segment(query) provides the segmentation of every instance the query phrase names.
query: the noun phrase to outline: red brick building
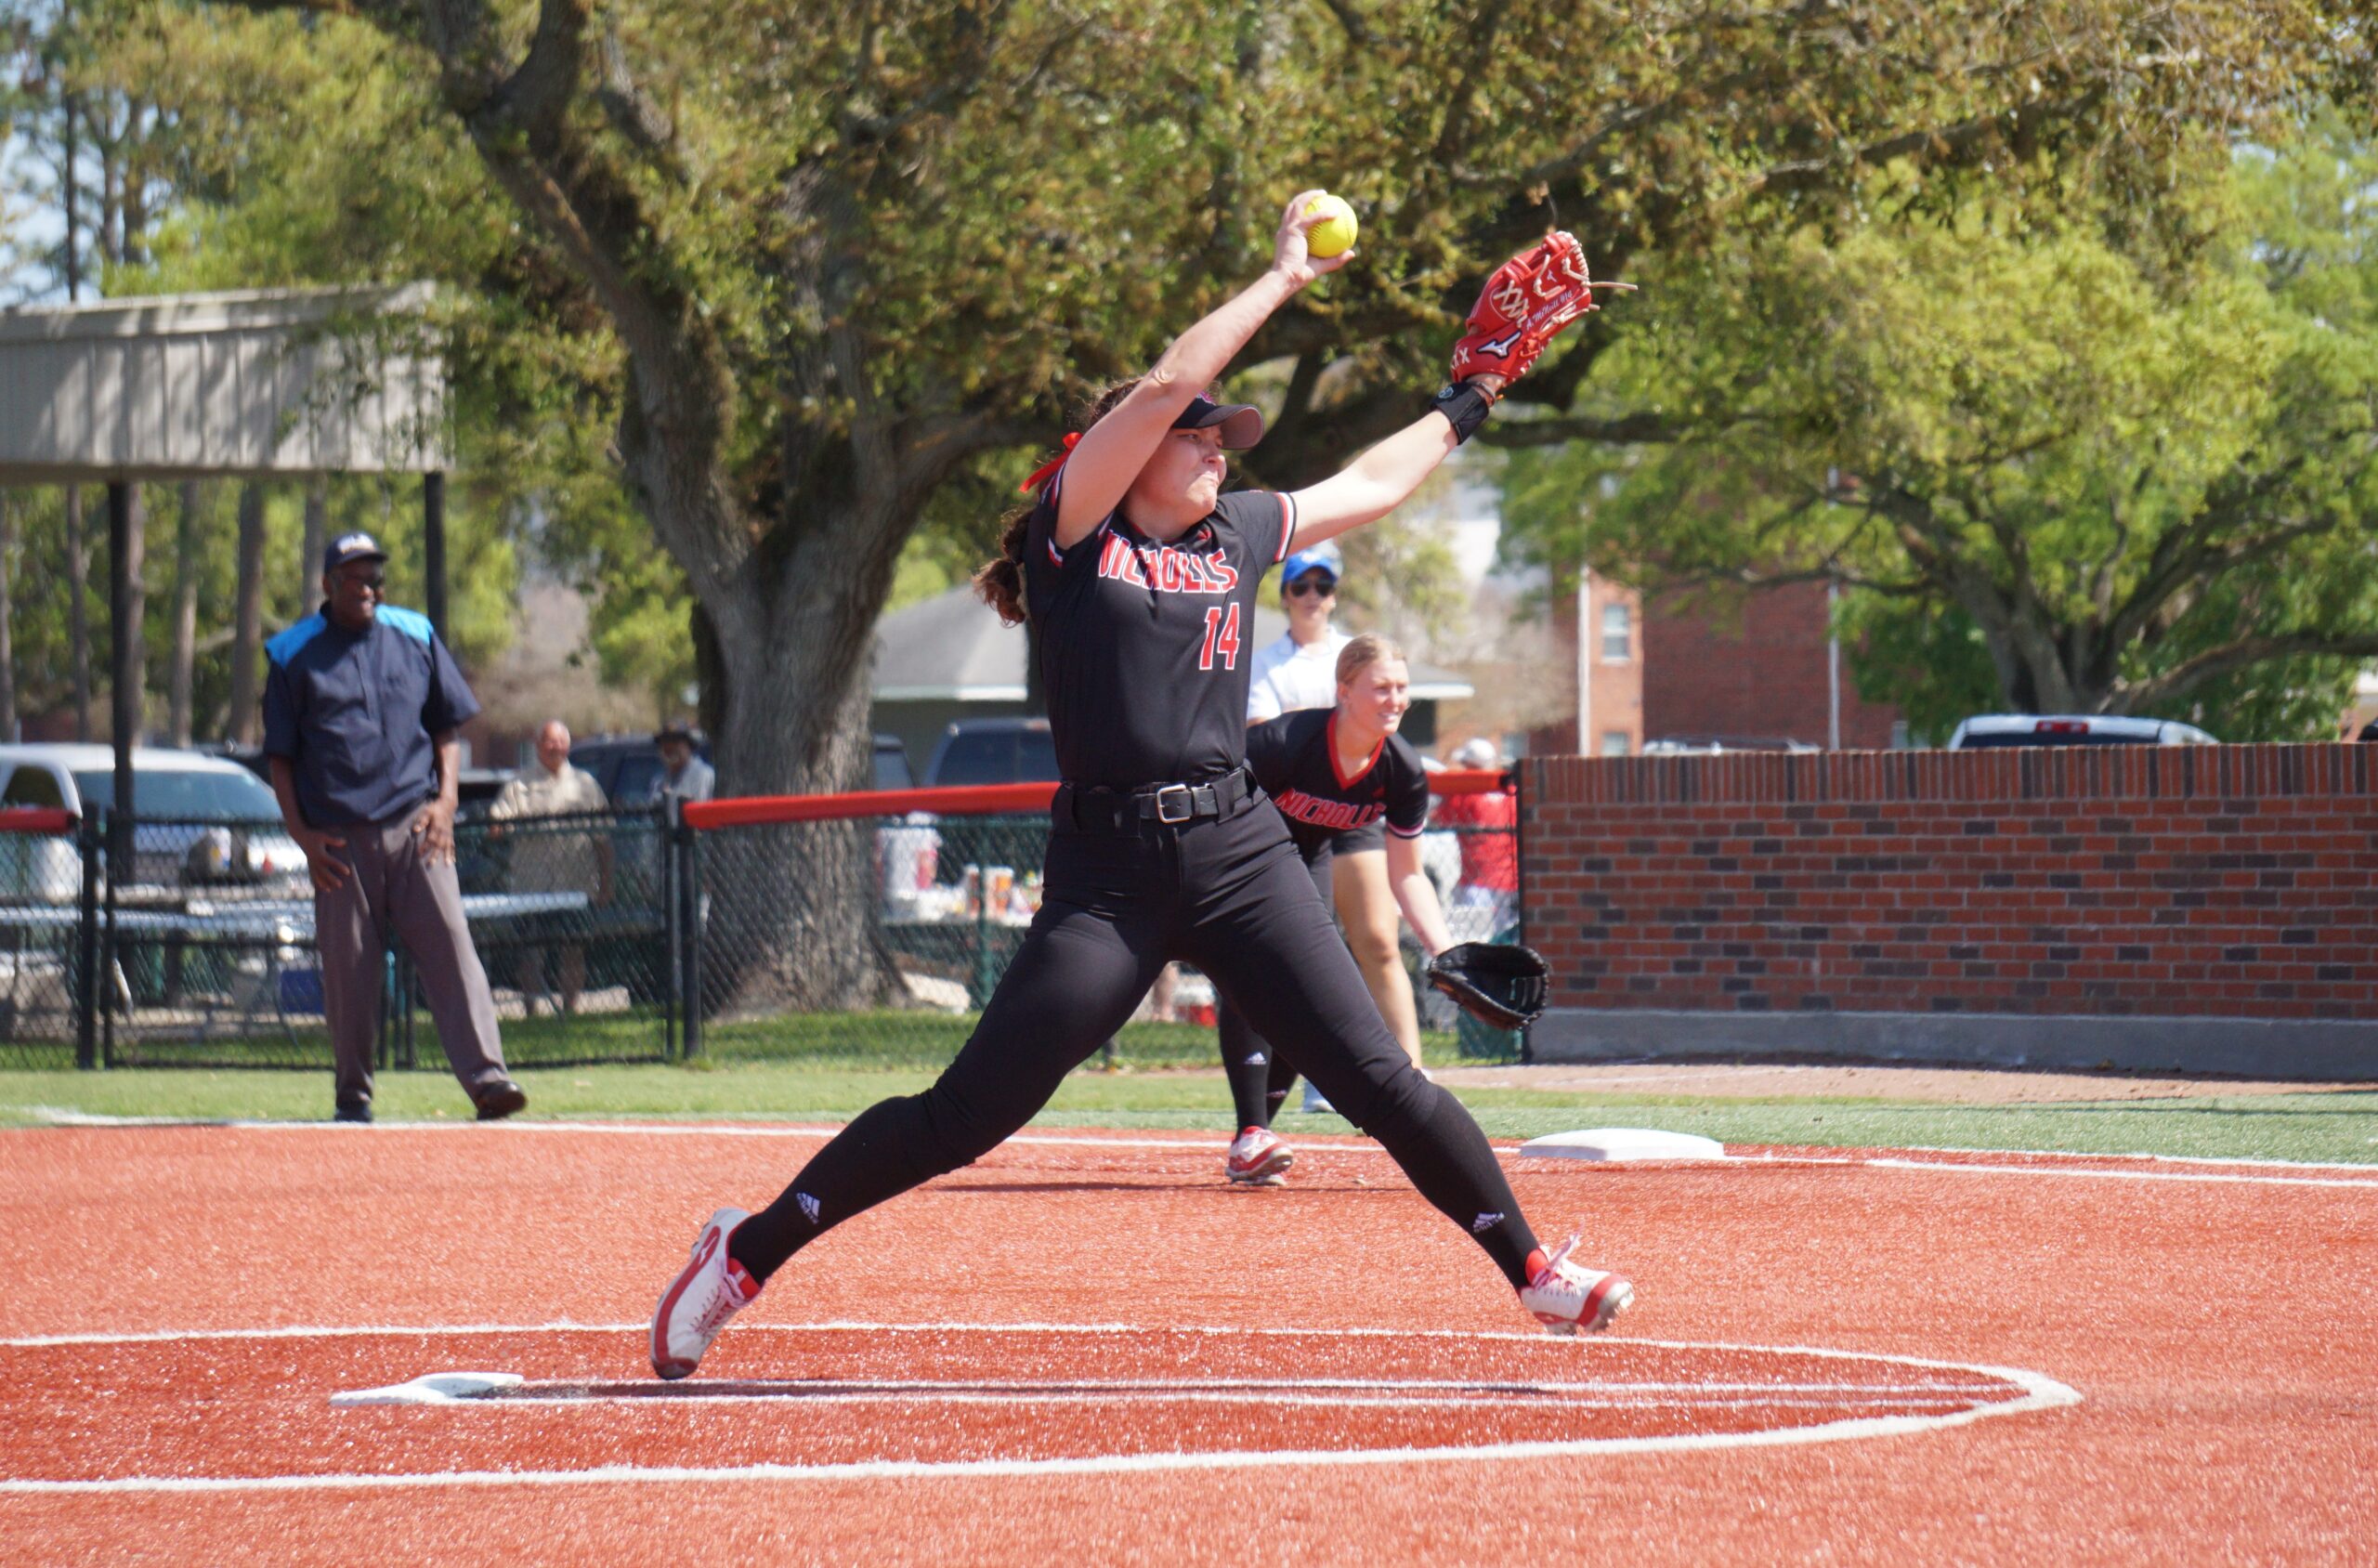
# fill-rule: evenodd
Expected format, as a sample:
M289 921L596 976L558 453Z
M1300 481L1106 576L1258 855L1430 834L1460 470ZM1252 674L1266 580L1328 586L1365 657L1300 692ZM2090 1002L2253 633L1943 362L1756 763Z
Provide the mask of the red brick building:
M1716 604L1655 603L1643 619L1640 672L1641 735L1653 739L1711 736L1798 739L1823 748L1830 740L1834 692L1827 594L1824 584L1806 583L1747 594ZM1859 699L1845 661L1838 673L1841 750L1880 750L1891 746L1897 710Z
M1583 615L1575 594L1562 595L1552 604L1548 618L1558 646L1573 663L1571 699L1582 686L1586 699L1569 718L1533 730L1528 738L1531 754L1639 755L1647 738L1644 694L1647 672L1640 597L1637 592L1589 572L1585 576Z

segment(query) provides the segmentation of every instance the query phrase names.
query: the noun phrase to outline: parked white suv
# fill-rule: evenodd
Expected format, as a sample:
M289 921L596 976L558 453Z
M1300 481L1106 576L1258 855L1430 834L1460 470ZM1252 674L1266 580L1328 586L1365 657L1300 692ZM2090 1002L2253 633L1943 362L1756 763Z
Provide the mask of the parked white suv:
M1988 714L1970 717L1961 723L1946 743L1950 750L2017 747L2111 745L2175 745L2215 743L2215 738L2199 727L2176 721L2098 714L2082 715Z
M137 828L130 885L181 886L257 885L292 897L310 894L306 857L282 827L276 795L255 774L229 760L188 751L141 747L132 750ZM113 804L113 748L95 743L0 744L0 806L61 808L78 817ZM64 901L79 895L81 869L76 844L69 838L0 834L0 896Z

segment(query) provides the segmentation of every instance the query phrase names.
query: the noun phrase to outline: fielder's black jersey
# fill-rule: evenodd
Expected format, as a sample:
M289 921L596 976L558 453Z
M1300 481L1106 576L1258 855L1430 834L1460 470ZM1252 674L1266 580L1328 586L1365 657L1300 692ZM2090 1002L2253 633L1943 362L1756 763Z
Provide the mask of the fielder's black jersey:
M1026 604L1036 629L1054 751L1063 778L1079 786L1129 790L1150 785L1210 780L1237 767L1243 760L1257 594L1263 573L1287 555L1295 532L1293 502L1282 494L1250 490L1222 495L1213 512L1169 545L1151 542L1117 511L1068 550L1053 542L1061 474L1044 491L1030 518L1025 566Z
M1335 738L1336 709L1294 712L1248 729L1246 739L1248 766L1286 818L1301 852L1384 817L1388 831L1407 839L1421 834L1429 806L1427 774L1418 752L1398 735L1387 735L1364 767L1350 777L1339 772Z

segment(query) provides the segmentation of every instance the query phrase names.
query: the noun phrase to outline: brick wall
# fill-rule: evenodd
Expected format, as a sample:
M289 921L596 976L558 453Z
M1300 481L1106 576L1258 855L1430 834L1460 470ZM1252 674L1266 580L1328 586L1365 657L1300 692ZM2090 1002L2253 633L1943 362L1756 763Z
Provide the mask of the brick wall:
M1655 601L1646 608L1643 626L1642 725L1650 738L1711 735L1786 738L1824 745L1830 718L1829 609L1823 583L1798 583L1752 594L1718 606ZM1861 701L1845 661L1842 676L1842 745L1879 750L1889 745L1896 709Z
M1555 1009L2180 1016L2378 1021L2378 744L1727 755L1606 761L1551 756L1522 764L1528 938L1551 963Z

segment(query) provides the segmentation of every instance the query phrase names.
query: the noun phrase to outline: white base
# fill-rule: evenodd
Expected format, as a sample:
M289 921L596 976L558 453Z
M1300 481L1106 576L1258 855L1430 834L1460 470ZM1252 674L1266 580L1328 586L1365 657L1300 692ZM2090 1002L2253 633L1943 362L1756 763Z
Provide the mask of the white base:
M1648 1160L1717 1160L1728 1157L1719 1141L1694 1134L1646 1129L1605 1128L1561 1132L1530 1140L1518 1151L1524 1156L1602 1161Z
M407 1383L371 1390L344 1392L333 1394L329 1404L337 1408L376 1405L408 1405L450 1404L464 1399L480 1398L501 1390L519 1385L523 1380L520 1375L498 1372L451 1372L425 1376Z

